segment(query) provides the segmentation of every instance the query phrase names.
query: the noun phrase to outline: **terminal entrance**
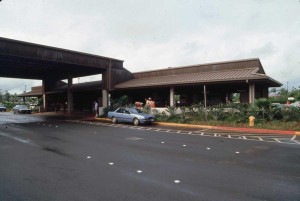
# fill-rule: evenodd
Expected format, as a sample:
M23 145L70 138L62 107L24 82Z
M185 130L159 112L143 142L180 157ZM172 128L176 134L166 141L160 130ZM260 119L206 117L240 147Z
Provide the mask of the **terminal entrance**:
M101 105L107 108L108 102L108 97L109 91L113 89L114 85L132 78L132 74L123 67L123 61L121 60L79 52L58 48L9 39L0 37L0 77L30 79L42 80L42 97L45 111L51 110L53 102L52 98L55 97L55 91L58 82L62 80L67 80L67 90L62 99L58 93L56 96L60 97L60 101L67 99L67 110L70 114L76 106L74 103L74 98L78 99L78 94L72 90L73 82L72 83L73 78L94 75L102 75L102 84L96 98L101 100ZM83 105L88 103L82 102Z

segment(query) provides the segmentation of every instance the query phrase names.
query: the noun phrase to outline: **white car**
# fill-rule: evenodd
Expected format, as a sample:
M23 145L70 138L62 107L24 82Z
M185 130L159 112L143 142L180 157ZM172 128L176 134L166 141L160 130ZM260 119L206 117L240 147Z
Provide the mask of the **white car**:
M31 109L30 109L25 105L16 105L13 109L13 113L16 114L16 113L19 114L31 114Z

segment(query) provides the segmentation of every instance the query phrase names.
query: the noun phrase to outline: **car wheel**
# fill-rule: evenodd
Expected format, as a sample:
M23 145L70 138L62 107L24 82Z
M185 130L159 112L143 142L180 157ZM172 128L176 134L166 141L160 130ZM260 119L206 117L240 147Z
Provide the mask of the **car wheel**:
M112 123L116 124L117 123L117 119L114 117L112 117Z
M133 119L133 124L136 126L138 126L140 122L138 122L140 121L136 118Z

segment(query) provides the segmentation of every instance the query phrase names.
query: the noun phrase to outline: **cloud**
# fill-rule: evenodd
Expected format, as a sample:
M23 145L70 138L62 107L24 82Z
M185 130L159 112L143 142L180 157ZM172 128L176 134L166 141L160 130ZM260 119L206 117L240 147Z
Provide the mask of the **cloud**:
M124 1L108 0L99 1L95 0L81 1L82 0L48 1L35 0L25 1L10 0L0 2L0 36L90 53L124 60L124 66L132 72L177 66L259 57L267 74L283 83L289 82L295 86L300 86L298 75L300 74L299 62L300 48L300 23L299 14L300 4L298 0L257 1L253 0L238 1L228 0L221 1L213 0L156 0L150 1L128 0ZM80 79L80 81L99 79L99 75ZM21 85L17 81L16 86Z

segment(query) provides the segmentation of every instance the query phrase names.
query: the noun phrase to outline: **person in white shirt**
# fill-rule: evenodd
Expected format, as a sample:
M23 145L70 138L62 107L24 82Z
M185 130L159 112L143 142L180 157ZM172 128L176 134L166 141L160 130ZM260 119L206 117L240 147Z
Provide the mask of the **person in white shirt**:
M94 106L93 110L95 114L95 117L98 117L98 104L96 100L94 102Z

